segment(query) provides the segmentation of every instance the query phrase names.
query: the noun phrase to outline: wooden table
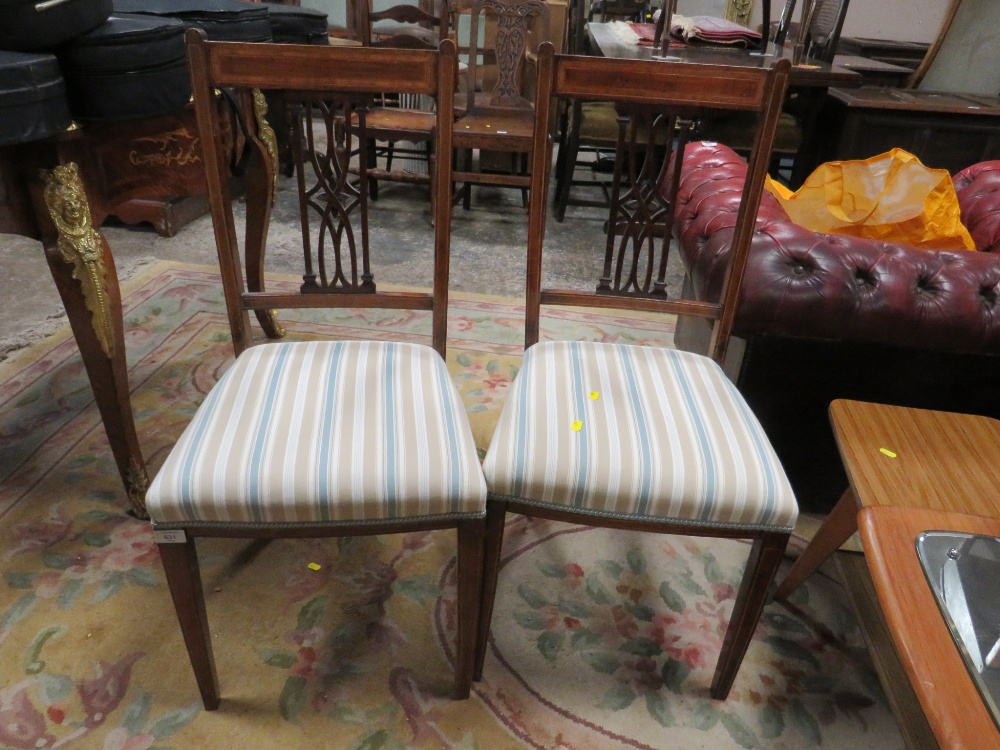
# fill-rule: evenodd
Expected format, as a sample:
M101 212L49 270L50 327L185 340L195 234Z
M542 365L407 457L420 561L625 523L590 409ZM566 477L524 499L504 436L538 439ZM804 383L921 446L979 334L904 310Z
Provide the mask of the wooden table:
M205 181L193 110L186 108L182 113L129 122L129 138L125 138L122 123L76 128L48 139L0 148L0 232L18 234L42 241L48 265L67 313L132 511L139 517L145 517L144 501L149 479L134 424L129 388L120 293L112 250L97 229L119 204L149 205L153 209L180 196L197 196L205 194ZM248 222L249 276L263 289L263 256L273 185L247 186ZM269 335L278 331L272 317L259 318ZM229 113L221 99L219 106Z
M914 544L916 536L923 531L943 530L1000 536L1000 519L937 511L880 506L872 506L861 510L859 524L867 560L892 637L906 673L939 745L950 750L984 750L1000 747L1000 732L982 701L946 625L924 575Z
M967 513L1000 519L1000 421L984 417L844 400L836 400L830 406L831 422L850 486L777 589L776 597L785 598L858 528L859 518L892 518L902 508L937 514ZM940 618L922 571L908 565L887 566L888 541L880 533L875 554L866 567L858 554L839 559L841 574L868 641L876 667L908 748L965 747L998 747L995 732L987 745L950 743L955 729L940 719L940 707L928 708L924 700L931 686L916 680L915 663L923 661L919 674L937 670L937 652L954 647L946 631L929 630L948 639L944 644L927 642L920 630L906 633L908 626L930 619L929 611ZM932 608L918 613L909 605L893 613L897 595L923 586ZM904 531L904 540L891 542L893 551L907 545L911 553L915 535ZM897 654L892 644L916 638L918 645ZM864 529L866 554L871 529ZM978 694L967 699L966 704L979 703ZM886 604L886 622L879 603ZM936 690L946 692L938 680ZM912 566L918 565L914 552Z
M837 54L833 61L834 66L851 70L859 73L862 77L862 86L882 86L896 88L904 86L912 73L912 69L899 65L871 59L857 55Z
M791 180L792 187L800 185L820 162L819 156L823 151L823 145L817 137L814 123L830 86L857 87L862 84L862 74L853 70L808 58L800 64L792 66L789 78L789 90L795 89L799 98L801 111L806 113L802 119L802 139L794 161ZM768 44L767 54L743 48L719 45L672 45L664 62L675 61L680 62L748 67L767 67L784 58L792 59L791 45L776 45ZM654 47L624 42L613 32L613 23L589 23L587 27L591 49L602 56L638 60L653 60Z
M791 59L791 47L770 44L766 55L743 48L705 45L670 46L668 60L694 63L756 67L766 67L783 58ZM859 86L862 78L859 73L842 67L808 59L802 64L792 67L790 75L790 85L800 87ZM642 60L653 59L654 48L650 46L624 43L612 32L612 23L588 23L588 32L593 50L606 57Z
M831 422L850 486L775 592L777 597L785 598L858 529L857 514L860 508L875 506L895 506L964 513L1000 518L1000 421L984 417L836 399L830 406Z

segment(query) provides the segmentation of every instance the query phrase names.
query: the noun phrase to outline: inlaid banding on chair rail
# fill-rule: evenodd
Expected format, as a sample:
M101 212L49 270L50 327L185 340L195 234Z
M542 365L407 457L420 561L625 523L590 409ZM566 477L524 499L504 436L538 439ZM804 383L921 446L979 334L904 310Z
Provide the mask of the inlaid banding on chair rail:
M437 55L433 51L401 49L367 49L363 48L284 45L268 61L267 70L260 69L260 60L239 45L219 44L213 48L209 73L212 80L219 86L270 88L294 91L329 90L329 69L337 69L337 89L344 92L368 92L382 88L386 90L404 90L411 93L434 95L437 91L436 71ZM385 69L384 80L377 80L379 74L371 72L380 68Z
M733 67L709 71L705 65L629 60L604 59L602 71L596 73L583 62L584 58L569 56L558 56L555 61L555 87L561 96L604 99L608 90L614 90L615 101L654 104L669 96L674 107L686 101L699 108L714 108L759 111L762 90L765 83L759 70ZM689 85L690 81L697 81L696 93Z

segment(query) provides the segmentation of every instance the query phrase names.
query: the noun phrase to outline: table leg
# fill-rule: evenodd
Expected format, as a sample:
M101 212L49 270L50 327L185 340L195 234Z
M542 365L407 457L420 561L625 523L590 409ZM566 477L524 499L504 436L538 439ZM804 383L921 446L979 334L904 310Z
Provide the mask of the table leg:
M265 290L264 271L264 261L271 210L276 194L279 170L278 149L275 132L266 119L268 108L263 94L259 91L253 91L253 107L258 137L266 150L266 156L261 150L261 143L253 143L258 152L250 161L244 182L245 188L246 222L245 260L247 289L251 292L261 292ZM267 337L273 339L282 338L286 332L278 321L274 310L255 310L255 314ZM284 107L284 98L280 97L280 104Z
M824 521L814 537L794 564L775 592L775 598L785 599L857 530L857 520L858 504L853 491L849 488L844 493L841 498Z
M81 353L111 447L133 511L138 517L147 518L144 500L149 481L134 425L128 382L120 292L112 253L104 237L93 227L89 205L76 163L55 166L47 175L43 193L44 205L35 209L41 221L46 211L55 227L55 232L44 231L45 254Z

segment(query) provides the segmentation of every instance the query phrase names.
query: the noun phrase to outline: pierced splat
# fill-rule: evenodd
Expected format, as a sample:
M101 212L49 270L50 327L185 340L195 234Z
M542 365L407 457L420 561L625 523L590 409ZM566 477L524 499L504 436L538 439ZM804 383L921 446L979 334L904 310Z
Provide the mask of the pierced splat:
M520 108L529 109L532 105L522 94L522 65L527 47L529 29L533 15L543 17L542 27L539 31L543 39L548 37L548 8L542 0L482 0L472 8L472 20L471 39L478 39L481 12L496 19L494 46L497 79L490 94L489 103L490 107ZM470 80L475 80L478 61L470 57Z
M661 189L669 166L673 160L681 158L695 128L695 121L670 114L626 113L620 111L618 117L619 135L611 198L611 220L608 227L604 268L596 290L601 293L666 299L666 276L673 222L673 205L678 185L679 170L675 170L666 196Z
M303 244L304 269L302 293L376 293L369 255L367 172L366 161L361 159L352 173L350 166L351 154L357 150L355 144L366 142L368 103L308 101L301 104L301 115L294 118L296 124L295 147L299 152L296 156Z

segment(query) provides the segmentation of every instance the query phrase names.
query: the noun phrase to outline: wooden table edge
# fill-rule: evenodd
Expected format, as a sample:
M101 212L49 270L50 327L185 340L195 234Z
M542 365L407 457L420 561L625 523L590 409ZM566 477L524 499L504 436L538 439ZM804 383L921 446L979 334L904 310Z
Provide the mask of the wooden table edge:
M951 530L1000 536L1000 520L959 513L873 505L859 512L859 527L872 577L895 644L908 677L941 747L950 750L974 750L1000 747L1000 732L982 701L945 624L917 557L915 540L920 531Z

